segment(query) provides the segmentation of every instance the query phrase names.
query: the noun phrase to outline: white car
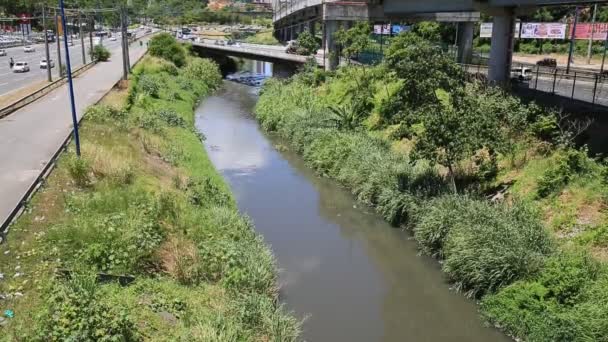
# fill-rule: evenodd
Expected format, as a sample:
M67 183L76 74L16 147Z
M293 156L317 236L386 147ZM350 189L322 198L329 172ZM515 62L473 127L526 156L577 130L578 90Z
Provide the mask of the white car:
M533 72L531 68L525 67L517 67L511 69L511 79L516 80L521 82L528 81L532 80L533 76Z
M116 41L117 39L117 38L114 34L111 38L110 36L110 41Z
M25 46L23 50L24 50L25 53L35 52L35 48L31 46Z
M0 56L7 56L7 54L5 50L1 49L0 50Z
M40 63L40 68L42 69L46 69L48 65L50 68L54 68L55 66L54 62L53 60L49 60L48 64L47 61L43 59Z
M13 67L13 72L17 73L20 72L29 72L30 70L30 68L27 62L16 62Z

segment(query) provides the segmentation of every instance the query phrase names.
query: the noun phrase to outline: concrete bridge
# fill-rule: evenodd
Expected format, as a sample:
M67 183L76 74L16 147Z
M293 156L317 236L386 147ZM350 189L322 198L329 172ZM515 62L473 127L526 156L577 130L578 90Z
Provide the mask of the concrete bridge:
M338 66L337 46L333 37L335 32L341 27L348 28L356 21L387 22L402 20L412 21L431 20L458 23L458 63L469 63L472 56L472 47L475 22L479 21L480 13L493 16L493 27L488 77L492 82L503 83L508 81L510 73L513 48L515 19L517 15L531 12L541 6L577 4L602 3L606 1L560 0L358 0L345 1L324 0L273 0L273 20L276 38L282 41L296 39L299 33L307 30L314 34L318 25L323 31L323 46L325 58L324 64L326 69L333 70Z

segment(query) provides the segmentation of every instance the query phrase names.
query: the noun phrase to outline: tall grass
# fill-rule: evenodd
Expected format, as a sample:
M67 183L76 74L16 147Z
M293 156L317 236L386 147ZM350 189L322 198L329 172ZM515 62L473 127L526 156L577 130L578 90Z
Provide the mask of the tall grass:
M96 106L87 111L82 130L83 158L63 156L53 176L58 178L41 195L54 199L57 210L36 239L25 238L23 248L13 244L12 249L42 250L32 261L41 271L36 273L36 287L28 285L25 299L11 303L18 314L5 330L8 339L33 340L113 340L130 341L147 340L222 341L253 340L295 341L299 333L299 323L277 303L278 290L275 260L262 239L254 231L251 221L240 214L226 184L208 159L194 128L193 111L200 98L209 94L222 83L218 67L212 61L188 58L181 67L160 59L147 57L135 68L124 107ZM38 204L31 215L20 220L17 230L25 233L36 221L34 217L41 208ZM122 287L116 282L120 279L131 279L132 283ZM63 270L57 276L52 269ZM0 281L0 293L6 284Z
M402 135L389 133L405 130L411 133L425 129L419 125L384 127L376 107L368 107L367 118L354 125L336 125L330 106L342 104L346 108L369 88L384 106L390 104L398 120L408 109L398 107L404 102L384 83L389 76L385 65L362 72L349 68L323 76L324 83L310 82L310 73L296 76L288 81L271 80L265 84L255 110L256 117L264 129L290 141L293 150L301 154L308 164L321 175L335 179L352 191L358 200L373 206L392 225L411 229L423 252L441 260L443 270L455 289L470 297L481 299L484 316L514 336L534 341L585 341L606 340L606 324L597 317L606 317L605 295L599 293L606 287L605 266L593 266L587 257L560 256L562 247L550 236L533 204L517 200L500 203L491 203L475 192L467 195L448 194L443 172L426 161L392 147L392 138ZM540 180L540 184L554 193L564 187L574 178L572 174L585 174L590 167L581 167L580 152L571 152L568 159L555 167L556 171ZM488 97L492 100L481 104L487 110L500 112L517 104L511 111L527 111L511 98L504 98L492 89L478 89L481 98ZM502 129L519 129L517 120L506 120L515 126ZM471 187L472 191L485 188L479 185ZM567 301L555 299L570 295ZM598 302L591 301L591 296L597 296ZM564 173L562 164L570 167Z

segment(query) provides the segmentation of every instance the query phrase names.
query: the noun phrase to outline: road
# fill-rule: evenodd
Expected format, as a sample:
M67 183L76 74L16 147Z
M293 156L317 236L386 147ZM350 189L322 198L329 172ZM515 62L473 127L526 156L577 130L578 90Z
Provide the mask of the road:
M62 85L42 98L0 120L0 186L0 227L4 223L36 180L46 165L72 130L69 98L67 85ZM123 72L121 55L115 55L107 62L101 62L74 80L77 116L81 118L86 108L100 100L120 79ZM130 45L130 60L133 64L146 52L146 46L145 41L149 38L143 38L144 44L135 43Z
M567 76L559 73L555 79L555 87L554 84L554 78L552 74L548 73L542 73L537 77L534 73L532 80L514 83L514 85L520 88L527 88L549 93L554 93L560 96L587 102L591 104L594 100L594 89L595 91L595 104L608 106L608 80L598 80L597 88L593 77L577 75L576 82L574 80L574 72ZM487 66L466 66L465 70L472 73L479 73L487 75Z
M23 47L17 47L5 49L8 55L0 57L0 96L7 94L33 83L42 81L47 79L47 73L45 69L40 69L39 64L41 60L45 59L45 49L44 44L35 44L35 52L27 53L23 52ZM74 39L74 46L70 46L70 56L73 69L83 64L82 51L79 39ZM24 73L13 73L9 66L9 61L11 56L15 62L22 61L28 62L32 71ZM49 43L50 59L55 62L55 68L52 69L52 74L53 80L59 76L59 66L57 62L57 42ZM120 36L117 41L112 41L107 38L103 40L103 45L107 47L113 55L117 56L121 54ZM89 38L85 37L85 44L87 56L86 59L90 61L89 50ZM61 43L62 62L65 66L65 51L62 40Z

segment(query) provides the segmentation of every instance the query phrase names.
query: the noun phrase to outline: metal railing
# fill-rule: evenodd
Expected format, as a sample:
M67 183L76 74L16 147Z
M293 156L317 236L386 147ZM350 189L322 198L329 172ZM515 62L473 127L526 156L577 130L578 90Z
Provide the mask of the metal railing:
M512 69L523 68L528 68L532 72L528 77L517 74L513 74L511 78L511 82L514 87L524 88L547 93L552 95L556 95L573 100L583 101L595 105L608 106L608 78L604 75L587 71L576 71L568 73L563 69L538 66L532 67L524 64L514 63ZM460 64L466 72L486 76L488 72L488 66L480 64Z
M0 119L31 103L42 97L50 92L55 89L64 84L67 78L64 76L59 79L50 83L39 89L23 97L4 107L0 109ZM73 71L73 77L76 77L83 72L88 69L96 63L90 62L86 64Z

